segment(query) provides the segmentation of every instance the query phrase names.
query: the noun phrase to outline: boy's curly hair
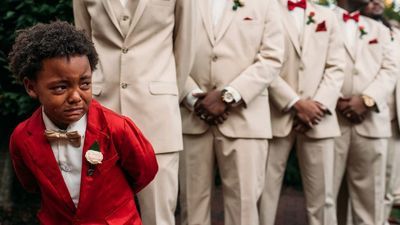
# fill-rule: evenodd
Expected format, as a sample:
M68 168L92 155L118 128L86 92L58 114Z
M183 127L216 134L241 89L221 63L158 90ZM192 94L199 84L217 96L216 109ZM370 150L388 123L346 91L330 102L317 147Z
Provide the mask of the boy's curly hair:
M87 55L92 71L95 71L98 61L98 56L93 44L86 36L83 31L79 31L73 26L66 22L58 21L47 24L40 23L29 28L18 31L17 37L8 58L10 62L10 67L13 74L17 80L21 82L26 77L31 80L35 80L37 74L42 68L42 63L44 59L47 59L59 57L66 57Z

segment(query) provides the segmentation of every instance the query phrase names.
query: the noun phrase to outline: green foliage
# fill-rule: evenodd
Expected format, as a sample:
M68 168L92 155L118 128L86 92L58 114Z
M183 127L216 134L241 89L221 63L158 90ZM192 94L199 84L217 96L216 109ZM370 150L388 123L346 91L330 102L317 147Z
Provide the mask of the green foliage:
M34 108L35 104L25 92L22 86L16 83L9 70L7 56L15 39L16 31L33 25L40 22L45 23L56 20L63 20L71 22L73 21L72 9L72 1L70 0L47 1L41 0L3 0L0 9L0 117L5 118L9 117L20 118L30 112ZM12 126L5 127L5 123L0 123L0 130L12 129Z
M384 12L386 17L389 19L393 19L399 21L400 21L400 14L398 10L398 8L397 10L394 4L391 4L389 7L385 8L385 12Z

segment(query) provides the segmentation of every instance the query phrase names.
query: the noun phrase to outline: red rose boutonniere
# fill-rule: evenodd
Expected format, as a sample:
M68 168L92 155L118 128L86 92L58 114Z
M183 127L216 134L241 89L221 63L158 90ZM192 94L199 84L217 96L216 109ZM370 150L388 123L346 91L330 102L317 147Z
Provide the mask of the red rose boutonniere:
M95 168L97 164L101 164L103 159L103 156L100 150L100 146L98 142L96 140L91 146L87 152L85 153L85 157L86 159L89 163L89 167L87 173L88 176L92 176L95 170Z
M362 37L368 34L365 30L365 27L363 26L359 26L360 35L360 39L364 38Z
M315 11L314 13L313 11L309 13L307 22L305 23L308 25L312 23L315 23L314 17L315 15Z
M245 4L244 5L244 0L233 0L234 5L233 6L232 8L235 12L239 7L243 7Z

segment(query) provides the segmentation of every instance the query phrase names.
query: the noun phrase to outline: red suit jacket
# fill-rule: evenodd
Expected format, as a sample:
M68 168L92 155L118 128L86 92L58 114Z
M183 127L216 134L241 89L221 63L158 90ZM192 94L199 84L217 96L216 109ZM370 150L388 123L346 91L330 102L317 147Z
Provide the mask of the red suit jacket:
M30 118L18 125L11 136L10 145L10 151L15 171L22 185L29 191L41 191L41 209L37 215L42 225L68 225L72 224L91 225L107 224L112 225L140 225L141 221L135 205L134 195L149 183L154 177L158 168L153 148L132 121L105 108L93 99L89 108L87 128L83 148L81 182L79 204L75 208L50 145L44 135L45 126L43 122L41 109L36 110ZM83 155L96 140L100 145L100 150L104 157L103 162L95 166L95 170L91 177L87 173L89 164Z

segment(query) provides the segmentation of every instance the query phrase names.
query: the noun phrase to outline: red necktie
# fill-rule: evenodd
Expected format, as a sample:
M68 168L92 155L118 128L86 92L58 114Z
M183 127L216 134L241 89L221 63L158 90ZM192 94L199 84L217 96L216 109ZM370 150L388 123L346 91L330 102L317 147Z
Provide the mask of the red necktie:
M358 12L354 13L352 15L348 13L343 13L343 21L346 22L350 19L355 20L353 21L358 22L359 20L360 13Z
M289 0L288 3L288 5L287 6L290 11L291 11L295 8L297 7L301 8L306 9L306 0L302 0L298 2L294 2Z

